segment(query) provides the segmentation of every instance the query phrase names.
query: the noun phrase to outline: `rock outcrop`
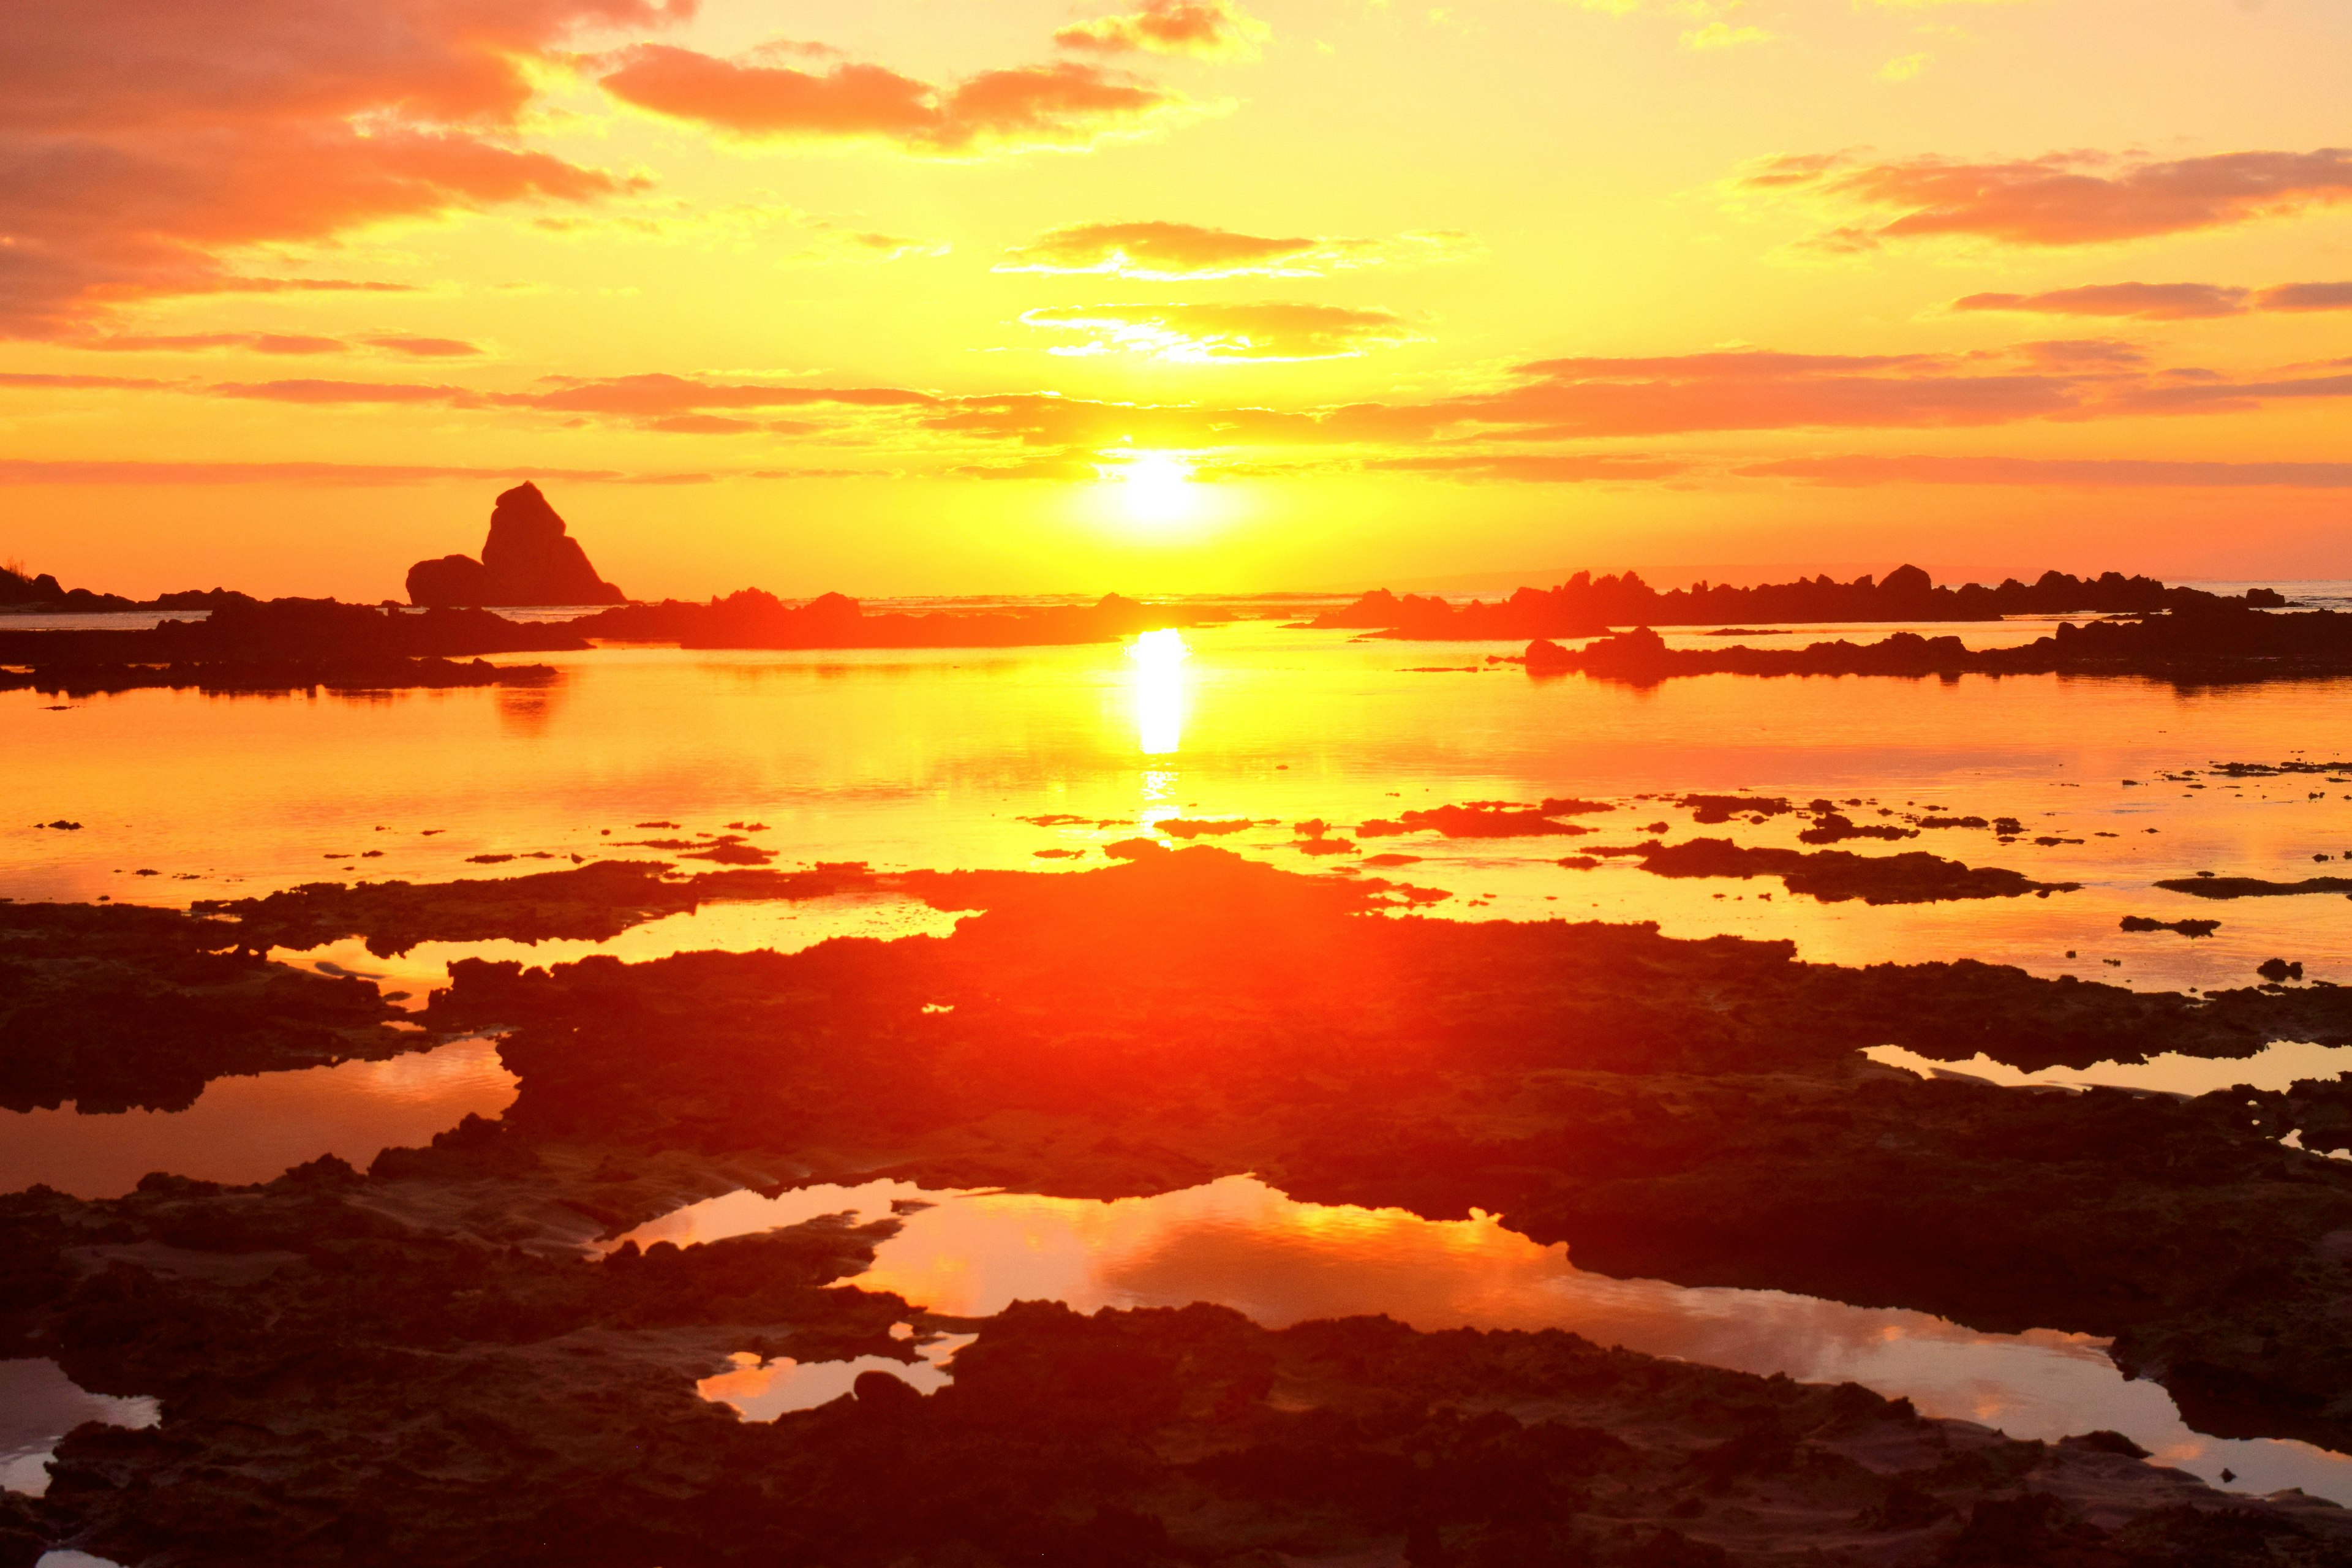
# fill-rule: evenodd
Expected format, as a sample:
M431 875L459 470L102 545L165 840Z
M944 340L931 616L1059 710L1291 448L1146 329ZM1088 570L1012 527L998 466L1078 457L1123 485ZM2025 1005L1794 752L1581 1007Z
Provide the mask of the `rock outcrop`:
M580 605L615 605L626 602L621 590L600 578L579 542L569 536L565 523L534 484L526 482L498 496L481 559L457 554L418 562L407 573L406 586L410 604L427 606Z

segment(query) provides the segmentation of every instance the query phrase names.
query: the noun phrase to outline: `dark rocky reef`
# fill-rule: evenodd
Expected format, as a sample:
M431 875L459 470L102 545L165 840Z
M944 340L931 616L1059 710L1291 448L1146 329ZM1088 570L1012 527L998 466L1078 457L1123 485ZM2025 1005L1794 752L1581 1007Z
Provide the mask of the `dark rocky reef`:
M1556 820L1562 816L1612 810L1612 805L1572 799L1549 799L1534 805L1506 802L1476 802L1401 812L1397 819L1375 819L1361 823L1356 830L1359 837L1393 837L1418 831L1433 831L1450 838L1491 838L1547 836L1578 837L1594 831L1589 826Z
M1872 857L1838 850L1802 851L1778 847L1739 846L1730 839L1701 837L1669 845L1653 839L1633 847L1590 848L1580 859L1612 856L1635 858L1643 870L1668 878L1780 878L1788 891L1830 903L1858 899L1874 905L1963 900L2078 890L2080 883L2039 881L2007 868L1973 867L1919 850ZM1810 840L1815 829L1800 836Z
M65 589L52 574L28 574L13 567L0 566L0 613L100 613L127 611L212 609L226 604L250 604L256 602L249 595L223 588L171 592L145 601L85 588Z
M1830 1558L1885 1567L2333 1568L2352 1560L2352 1516L2304 1497L2226 1498L2105 1432L2044 1445L1918 1414L1854 1385L1806 1385L1609 1350L1563 1331L1419 1333L1382 1318L1308 1322L1276 1332L1214 1306L1079 1314L1032 1301L975 1323L936 1319L854 1283L896 1222L855 1227L835 1219L691 1248L623 1249L604 1262L471 1241L464 1231L399 1215L404 1187L322 1161L258 1189L226 1190L157 1177L127 1199L87 1205L40 1193L0 1200L0 1226L18 1267L0 1298L0 1335L54 1353L83 1385L161 1394L165 1420L143 1432L86 1426L61 1444L46 1499L16 1501L14 1568L55 1542L138 1568L328 1564L504 1568L516 1563L1000 1568L1245 1568L1328 1560L1501 1568L1720 1568ZM878 1370L833 1403L755 1424L696 1396L691 1384L736 1349L804 1361L913 1357L894 1323L925 1340L969 1330L949 1385L930 1396Z
M140 907L0 903L0 1109L19 1111L74 1100L84 1113L187 1108L213 1078L391 1056L431 1042L383 1026L400 1015L371 983L304 972L270 963L243 946L234 929L170 910Z
M2326 876L2304 879L2291 882L2244 877L2203 876L2159 880L2154 885L2160 889L2208 900L2221 900L2247 898L2325 894L2352 896L2352 878Z
M406 591L411 605L436 606L619 605L626 602L625 595L598 575L579 542L569 535L566 524L533 483L526 482L498 495L480 560L459 554L419 562L406 574Z
M226 922L214 927L249 950L307 949L357 936L378 956L397 956L425 942L607 940L640 923L720 900L796 900L874 889L881 881L858 864L825 864L805 871L730 870L679 877L659 861L600 861L575 868L527 876L417 885L402 881L308 884L257 899L197 900L193 912Z
M1732 673L1764 676L1856 675L1957 678L1965 674L2143 677L2192 686L2352 674L2352 616L2326 610L2270 615L2232 601L2185 605L2144 618L2060 625L2053 635L2021 647L1970 651L1957 636L1931 637L1899 632L1875 643L1821 642L1798 649L1715 648L1673 649L1648 626L1591 642L1579 652L1539 638L1520 656L1531 676L1577 672L1641 686L1680 676Z
M2307 1085L2257 1116L2238 1090L2187 1101L2109 1091L2042 1097L1874 1068L1858 1052L1890 1042L1950 1062L1983 1052L2029 1070L2167 1053L2246 1057L2274 1038L2352 1044L2352 991L2252 987L2202 996L2145 993L1967 962L1851 969L1796 963L1790 943L1665 940L1653 927L1362 918L1398 899L1195 847L1087 874L949 874L913 891L945 909L984 909L945 939L830 942L797 954L688 954L636 966L599 959L547 969L461 962L426 1015L442 1028L512 1025L500 1053L522 1087L495 1136L520 1152L558 1143L793 1161L816 1180L908 1179L1110 1198L1253 1170L1296 1197L1462 1217L1474 1205L1605 1272L1774 1289L1937 1312L1988 1330L2053 1327L2119 1338L2118 1358L2164 1380L2202 1429L2352 1446L2352 1323L2338 1311L2347 1265L2323 1238L2352 1228L2352 1167L2277 1142L2352 1123L2352 1089Z
M587 641L562 626L524 625L479 609L432 609L420 614L322 600L282 599L221 603L204 621L167 621L149 630L0 631L0 685L80 694L162 686L223 691L271 691L314 688L362 690L418 687L542 684L556 678L550 666L491 666L480 655L585 649Z
M2192 939L2210 936L2222 924L2219 920L2200 919L2185 919L2168 921L2147 917L2126 915L2119 921L2119 929L2125 932L2142 933L2160 931L2171 931Z
M847 648L1004 647L1080 644L1118 640L1144 631L1232 619L1227 611L1181 611L1108 595L1093 605L1047 607L1013 613L866 614L856 600L832 593L795 605L759 589L746 589L703 604L677 601L626 605L570 623L574 631L610 640L674 642L688 648Z
M1661 593L1633 574L1598 578L1583 572L1551 591L1522 587L1506 601L1456 605L1435 596L1397 595L1381 589L1313 619L1315 628L1373 628L1383 636L1416 640L1508 640L1598 636L1615 626L1694 626L1738 621L1790 622L1991 621L2014 614L2144 614L2202 605L2282 608L2289 602L2269 588L2228 597L2113 572L2088 580L2053 571L2028 584L2011 578L1997 585L1937 586L1925 570L1906 564L1876 582L1868 574L1844 584L1826 576L1745 588L1705 584Z

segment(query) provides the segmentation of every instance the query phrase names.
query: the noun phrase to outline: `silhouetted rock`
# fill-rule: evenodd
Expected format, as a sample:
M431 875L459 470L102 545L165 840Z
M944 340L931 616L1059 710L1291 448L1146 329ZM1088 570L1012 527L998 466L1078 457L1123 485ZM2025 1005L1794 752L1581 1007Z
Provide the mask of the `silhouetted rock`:
M410 604L421 605L618 605L626 602L621 590L599 577L578 542L569 536L565 523L534 484L526 482L498 496L480 561L458 553L417 563L408 571L406 584Z
M1727 673L1764 676L1883 675L1910 678L2042 674L2152 677L2188 686L2352 674L2352 615L2326 610L2285 615L2265 615L2240 601L2200 596L2145 618L2059 624L2053 634L2025 646L1969 650L1956 635L1930 637L1902 631L1866 645L1843 640L1814 643L1801 648L1672 648L1648 626L1593 640L1579 652L1545 645L1522 656L1530 674L1555 675L1572 670L1639 686L1683 676Z
M2118 927L2122 931L2138 933L2168 931L2191 938L2200 938L2211 935L2221 925L2221 921L2209 919L2186 919L2166 921L2146 917L2126 915L2121 918Z
M2011 614L2141 614L2197 606L2285 607L2289 601L2267 587L2228 597L2113 572L2088 579L2049 571L2030 585L2011 578L1999 585L1937 586L1925 570L1906 564L1875 582L1867 574L1843 584L1826 576L1742 588L1706 584L1661 593L1633 573L1596 579L1586 572L1552 589L1520 588L1504 602L1455 605L1442 598L1375 591L1307 623L1316 628L1366 628L1384 637L1418 640L1517 639L1599 636L1613 626L1691 626L1748 620L1797 622L1991 621Z
M1108 594L1091 605L1056 605L1010 613L866 614L857 601L835 592L793 605L763 590L747 588L704 604L677 601L624 605L569 623L573 631L608 640L668 642L688 648L947 647L1065 645L1118 640L1150 630L1230 620L1230 611L1187 612Z

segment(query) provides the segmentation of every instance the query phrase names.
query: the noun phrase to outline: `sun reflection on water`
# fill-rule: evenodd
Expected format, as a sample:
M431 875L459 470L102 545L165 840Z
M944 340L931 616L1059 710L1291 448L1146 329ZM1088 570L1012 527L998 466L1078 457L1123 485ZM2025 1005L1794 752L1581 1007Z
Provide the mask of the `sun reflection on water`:
M1139 752L1150 756L1167 756L1179 751L1186 711L1186 690L1182 667L1192 652L1179 630L1170 628L1143 632L1127 648L1133 665L1132 691Z

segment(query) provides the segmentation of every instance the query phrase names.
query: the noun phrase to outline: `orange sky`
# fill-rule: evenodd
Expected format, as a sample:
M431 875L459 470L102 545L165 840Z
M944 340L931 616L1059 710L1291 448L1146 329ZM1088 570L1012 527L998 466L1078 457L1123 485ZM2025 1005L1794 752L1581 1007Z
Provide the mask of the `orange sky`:
M2352 576L2352 11L2335 0L28 0L0 14L0 556L115 592L212 585L379 598L417 556L478 548L491 495L516 476L539 479L605 574L633 594L1192 590L1374 584L1486 571L1926 563L1954 574L2123 566L2178 575Z

